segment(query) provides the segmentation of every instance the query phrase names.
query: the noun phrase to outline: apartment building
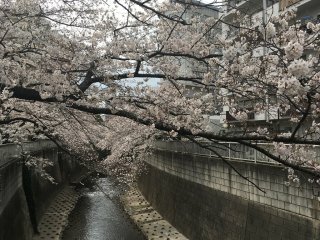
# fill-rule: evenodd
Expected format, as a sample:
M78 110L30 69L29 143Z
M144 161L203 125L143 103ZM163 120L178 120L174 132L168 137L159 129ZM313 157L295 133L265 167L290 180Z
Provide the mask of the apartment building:
M298 22L300 21L300 28L302 31L308 22L320 22L320 0L229 0L222 8L220 15L224 22L235 24L233 20L238 15L246 15L250 17L249 20L254 21L267 22L270 17L279 15L280 13L286 9L290 9L295 8ZM251 100L247 100L239 98L238 100L240 107L242 107L248 111L247 127L254 129L258 127L268 126L283 132L291 131L294 127L294 123L288 121L289 117L288 115L281 115L278 109L274 107L262 112L258 112L250 111L256 103ZM226 127L234 126L234 128L230 128L230 131L234 131L237 127L237 121L229 112L229 106L223 106L223 110L220 116L220 121ZM232 38L237 34L238 28L233 28L226 24L222 24L222 33L228 38ZM265 96L268 97L268 101L278 101L274 96ZM229 95L226 90L223 90L225 95ZM239 25L244 23L238 22Z
M188 22L193 18L196 17L200 19L200 21L204 21L208 18L214 18L218 20L221 9L212 5L206 4L201 1L195 0L171 0L170 2L173 4L179 4L185 6L186 10L182 17ZM179 75L188 77L197 78L201 79L207 71L214 71L213 69L209 69L207 65L198 61L189 58L179 57L177 63L180 67L179 68ZM178 81L181 83L189 90L187 94L194 98L194 94L216 91L213 89L207 88L203 88L203 85L198 84L194 82L188 81ZM222 128L216 126L220 125L220 115L217 113L221 111L217 111L212 113L209 117L211 123L209 124L211 129L218 131ZM214 36L221 33L221 26L215 28L206 35L207 41L214 41ZM212 54L220 54L222 53L216 50L216 48ZM205 29L199 29L200 33Z
M320 4L319 0L229 0L222 10L222 14L225 20L230 20L236 13L235 9L241 12L241 13L249 15L253 18L259 18L263 19L264 11L267 18L273 15L278 15L282 11L286 9L295 8L297 9L297 18L302 21L315 20L320 13Z
M171 0L171 4L179 4L184 5L187 9L183 15L182 18L188 22L193 18L196 17L200 18L201 22L210 17L218 19L220 10L219 8L206 4L202 3L201 1L195 0L188 1L184 0ZM200 62L196 62L192 59L186 58L181 57L179 65L180 64L181 66L179 71L181 75L191 77L197 77L202 78L204 74L209 71L208 66ZM216 34L220 34L221 29L215 27L211 32L207 34L208 41L210 41L215 37L212 37ZM183 82L187 86L194 87L196 88L201 86L191 82ZM201 31L201 29L198 30Z

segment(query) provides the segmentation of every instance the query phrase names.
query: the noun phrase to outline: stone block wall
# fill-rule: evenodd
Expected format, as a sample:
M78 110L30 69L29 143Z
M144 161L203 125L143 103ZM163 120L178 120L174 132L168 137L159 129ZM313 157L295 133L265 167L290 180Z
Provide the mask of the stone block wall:
M194 153L195 148L188 148L183 151L174 151L171 144L171 150L157 149L147 161L150 170L140 178L139 187L149 201L170 221L187 236L191 239L268 239L272 240L291 239L320 239L320 203L317 197L319 193L318 187L307 182L308 176L300 176L301 181L299 185L295 184L286 185L287 173L283 168L275 164L264 162L257 162L230 160L231 164L244 175L248 177L267 193L262 192L242 178L227 165L220 160L206 153L198 154Z

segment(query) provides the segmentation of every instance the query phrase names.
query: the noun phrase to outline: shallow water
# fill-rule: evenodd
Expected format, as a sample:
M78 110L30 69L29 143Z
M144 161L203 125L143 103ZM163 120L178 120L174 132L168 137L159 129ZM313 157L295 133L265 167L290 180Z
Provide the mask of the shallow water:
M80 189L81 193L81 196L74 209L69 217L69 224L65 230L62 239L65 240L140 240L146 239L143 236L131 222L118 204L118 197L121 191L119 187L111 180L107 178L101 178L97 180L97 185L94 185L91 189L85 188Z

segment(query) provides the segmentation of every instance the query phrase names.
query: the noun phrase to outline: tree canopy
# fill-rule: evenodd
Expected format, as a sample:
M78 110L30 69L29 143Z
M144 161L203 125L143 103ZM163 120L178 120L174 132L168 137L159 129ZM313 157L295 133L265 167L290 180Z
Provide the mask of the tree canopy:
M320 125L319 121L320 107L319 38L320 24L310 21L305 27L295 21L295 10L285 11L268 17L267 21L253 20L237 11L232 21L226 22L218 5L187 1L172 1L126 0L57 0L1 0L0 11L1 24L0 29L0 90L0 130L2 143L48 138L54 141L63 149L93 161L97 159L100 166L117 175L132 177L138 171L155 138L184 138L198 143L226 161L218 152L221 142L235 142L254 149L288 168L310 174L317 180L320 175L319 157L318 153ZM249 121L252 113L266 116L263 121ZM210 122L210 116L220 114L223 123ZM256 143L269 143L273 148L266 149ZM155 78L161 83L156 88L151 83ZM204 16L199 13L199 9L206 9L208 14ZM225 118L222 117L222 108L227 109ZM212 143L207 146L203 140Z

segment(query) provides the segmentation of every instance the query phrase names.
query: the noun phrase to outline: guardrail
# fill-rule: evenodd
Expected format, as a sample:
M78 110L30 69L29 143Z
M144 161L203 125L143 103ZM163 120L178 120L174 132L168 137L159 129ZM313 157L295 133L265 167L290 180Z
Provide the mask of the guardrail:
M277 162L271 159L255 149L243 145L235 142L221 142L217 143L205 142L199 142L202 144L210 147L215 151L210 151L201 147L195 143L188 141L157 141L153 144L155 149L166 150L176 152L187 153L195 155L201 155L213 157L217 157L217 153L227 159L232 160L239 160L244 161L259 162L273 164L278 164ZM257 143L255 144L271 152L275 152L274 144L266 143ZM315 151L317 154L317 156L320 156L320 146L315 146L311 151Z

